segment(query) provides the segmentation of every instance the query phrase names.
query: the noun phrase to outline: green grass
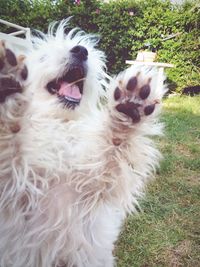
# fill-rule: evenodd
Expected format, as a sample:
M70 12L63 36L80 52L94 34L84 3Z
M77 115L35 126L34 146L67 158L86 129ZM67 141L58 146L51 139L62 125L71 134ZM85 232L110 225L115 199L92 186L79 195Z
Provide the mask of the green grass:
M143 212L135 216L129 216L125 224L119 240L117 244L116 255L118 262L118 267L200 267L200 97L177 97L165 99L164 104L164 110L162 119L165 123L165 137L159 139L160 148L164 156L157 178L150 186L146 198L142 201L141 205Z

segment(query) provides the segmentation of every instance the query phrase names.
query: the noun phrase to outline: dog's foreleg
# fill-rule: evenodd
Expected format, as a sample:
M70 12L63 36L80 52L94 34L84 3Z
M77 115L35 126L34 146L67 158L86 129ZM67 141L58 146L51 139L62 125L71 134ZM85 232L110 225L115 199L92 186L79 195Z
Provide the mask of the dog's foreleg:
M26 67L23 62L23 57L17 58L13 52L9 49L7 47L4 41L0 41L0 209L4 205L5 199L4 195L1 193L4 189L8 183L12 181L13 173L13 165L14 159L19 165L20 153L20 132L24 113L28 105L28 98L24 95L25 87L25 83L27 78L28 72Z
M99 132L100 138L97 133L92 136L98 136L98 141L88 147L91 149L97 148L91 153L85 153L90 159L86 159L86 166L89 162L90 169L82 171L84 184L80 182L80 175L78 178L81 185L80 191L82 195L81 201L87 209L85 213L94 209L94 213L98 211L93 220L93 228L88 227L90 230L88 240L97 240L99 245L93 247L94 255L99 255L100 262L103 262L102 266L114 266L114 261L111 255L113 245L116 240L121 224L126 212L134 212L138 203L138 198L142 196L147 180L151 177L154 170L158 163L160 155L149 136L161 134L162 128L157 119L160 112L161 100L165 90L157 87L157 75L156 71L145 69L140 69L132 67L112 80L108 94L108 106L102 110L101 129ZM92 169L92 162L96 163ZM107 215L109 210L111 215ZM95 129L99 127L92 127Z
M164 88L158 88L158 81L157 72L155 69L131 67L111 81L110 86L110 90L108 90L107 128L105 130L106 133L104 139L106 139L108 144L109 150L107 150L107 165L105 168L109 174L108 182L113 184L112 190L110 190L110 195L112 195L123 209L130 211L134 210L134 204L137 204L137 198L142 195L146 183L153 174L159 162L160 154L150 137L162 134L162 125L158 120L161 108L161 100L166 90Z
M6 47L5 41L0 41L0 133L1 139L10 133L16 134L20 129L20 121L26 108L28 100L24 95L25 85L27 79L28 73L27 68L24 63L24 57L20 55L17 59L13 51ZM6 140L1 140L1 142L6 142Z
M164 85L163 88L158 88L158 77L157 72L155 69L136 67L131 67L124 72L118 75L111 83L110 87L111 87L109 99L109 110L111 118L111 126L113 130L113 144L117 146L118 145L127 140L127 138L140 135L141 136L156 135L158 130L156 126L158 114L160 114L161 100L165 92Z

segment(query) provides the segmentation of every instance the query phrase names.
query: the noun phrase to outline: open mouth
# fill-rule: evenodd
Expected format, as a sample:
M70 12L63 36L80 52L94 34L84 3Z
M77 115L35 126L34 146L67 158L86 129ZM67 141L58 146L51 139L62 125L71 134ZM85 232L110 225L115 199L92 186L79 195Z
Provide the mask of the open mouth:
M47 90L52 94L56 94L60 102L61 102L65 105L64 106L70 109L73 109L80 104L82 98L84 81L86 76L86 69L84 66L80 65L81 66L74 66L69 69L63 76L55 79L49 82L46 86Z

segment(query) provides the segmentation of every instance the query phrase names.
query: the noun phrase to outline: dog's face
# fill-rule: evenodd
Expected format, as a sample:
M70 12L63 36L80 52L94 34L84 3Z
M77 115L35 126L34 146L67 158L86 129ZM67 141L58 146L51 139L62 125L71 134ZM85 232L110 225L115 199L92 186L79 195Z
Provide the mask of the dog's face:
M46 84L46 88L50 94L55 95L65 108L71 109L75 109L80 104L82 97L84 93L84 82L87 78L88 64L88 49L81 45L77 45L68 51L68 59L66 62L66 68L60 75L56 75L54 79L50 81Z
M37 48L32 52L28 58L28 65L30 72L30 83L33 88L33 93L38 95L38 98L42 97L55 103L57 109L62 109L68 113L83 112L84 108L92 105L97 104L99 98L103 93L103 89L100 80L105 80L105 74L104 70L105 66L105 61L104 54L95 48L96 41L90 36L76 30L72 30L66 35L64 34L65 24L61 23L54 34L52 34L53 30L51 28L49 34L43 36L43 39L34 39Z

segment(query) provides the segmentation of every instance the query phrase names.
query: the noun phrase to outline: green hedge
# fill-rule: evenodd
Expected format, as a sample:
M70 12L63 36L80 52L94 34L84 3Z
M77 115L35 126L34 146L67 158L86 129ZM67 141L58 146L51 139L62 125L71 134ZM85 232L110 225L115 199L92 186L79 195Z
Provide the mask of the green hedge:
M100 48L106 52L108 60L107 64L109 73L116 73L126 68L125 59L135 59L138 51L145 48L145 44L156 50L158 54L157 60L164 62L174 63L176 67L166 71L170 87L179 91L184 87L200 84L200 75L199 77L200 63L199 43L200 15L199 4L194 1L187 2L181 5L173 5L170 1L158 0L126 0L110 1L106 3L96 0L82 0L78 1L62 0L55 1L45 0L28 0L24 1L18 0L0 0L0 17L7 20L21 25L46 31L49 23L54 20L59 20L73 15L71 22L71 27L78 26L88 32L98 33L101 37ZM174 38L164 41L162 39L168 36L180 32L181 34ZM6 27L2 30L7 31Z

